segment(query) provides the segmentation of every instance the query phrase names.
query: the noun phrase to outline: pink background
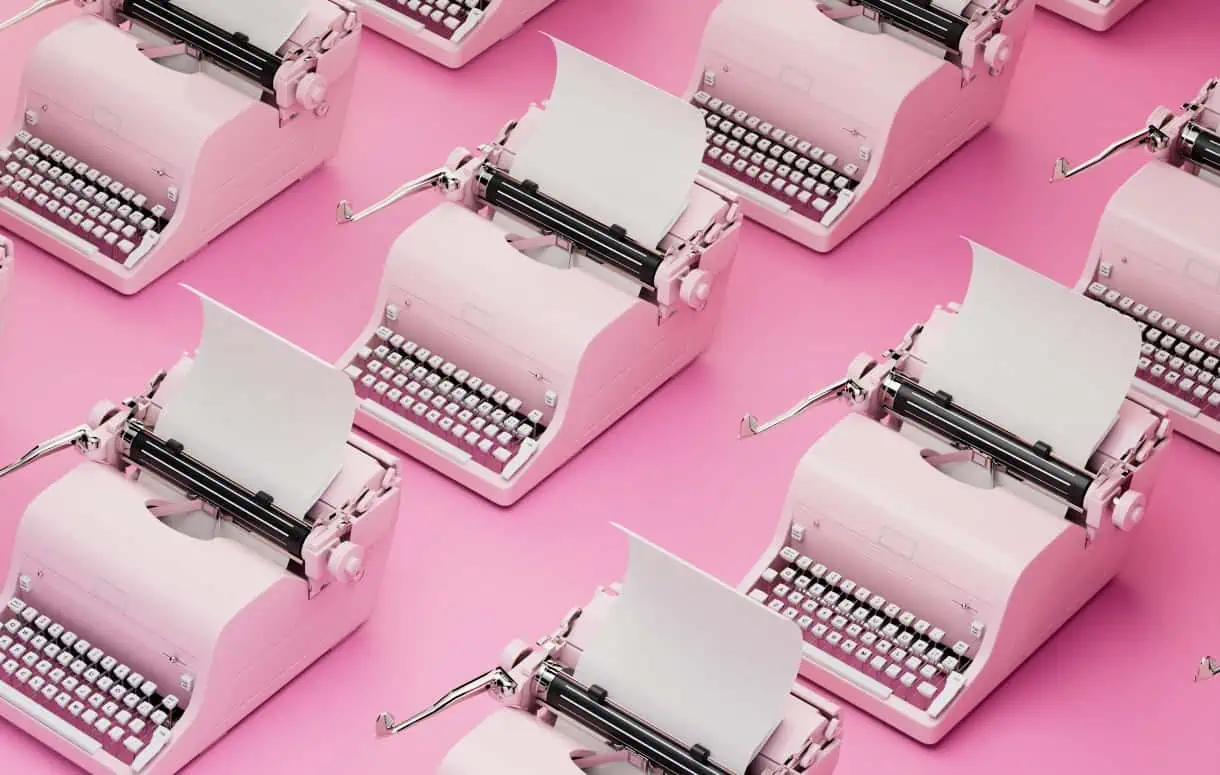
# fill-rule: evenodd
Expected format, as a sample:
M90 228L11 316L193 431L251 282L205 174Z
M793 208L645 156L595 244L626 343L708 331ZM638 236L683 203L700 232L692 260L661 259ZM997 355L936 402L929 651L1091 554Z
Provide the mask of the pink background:
M494 663L507 640L538 637L625 569L625 542L607 523L618 521L735 584L771 537L791 474L802 451L843 412L829 407L753 443L735 440L741 413L780 410L810 389L836 378L858 352L880 353L940 302L962 298L969 272L964 234L1070 285L1078 278L1099 215L1112 190L1144 160L1135 153L1068 184L1047 184L1056 155L1082 158L1137 127L1157 104L1178 105L1216 74L1220 5L1210 0L1153 0L1105 37L1041 11L1034 22L1007 110L993 126L827 259L750 224L746 229L721 334L711 350L512 510L501 511L419 465L405 464L404 507L389 575L373 620L195 762L188 772L431 773L450 746L495 706L491 700L476 701L392 742L373 739L377 711L410 712ZM341 196L367 203L407 178L440 165L454 145L476 145L549 91L554 61L542 29L674 92L688 81L711 0L561 0L518 35L458 73L448 71L371 33L366 39L346 141L334 162L268 205L138 297L126 299L23 244L0 340L0 457L11 459L34 442L84 420L95 400L127 397L199 340L198 304L176 284L189 283L326 358L338 357L366 321L392 237L433 202L427 196L359 226L337 228L332 211ZM1213 526L1220 508L1220 458L1181 439L1174 446L1131 562L1118 579L936 749L924 748L848 706L841 775L955 773L1214 773L1220 768L1220 685L1190 683L1199 656L1220 647L1220 541ZM77 460L67 454L0 483L0 557L7 557L24 505ZM0 772L38 775L71 771L66 763L8 725L0 724ZM0 105L12 105L25 52L63 10L1 35ZM0 17L19 10L27 0L0 0Z

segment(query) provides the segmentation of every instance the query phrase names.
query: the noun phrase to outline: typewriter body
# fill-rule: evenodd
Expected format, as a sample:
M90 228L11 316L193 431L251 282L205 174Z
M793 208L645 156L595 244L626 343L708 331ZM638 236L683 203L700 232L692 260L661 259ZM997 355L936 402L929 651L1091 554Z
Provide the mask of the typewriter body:
M1220 450L1220 225L1214 216L1220 206L1220 99L1214 80L1178 112L1158 108L1143 130L1116 143L1092 160L1072 169L1062 159L1056 166L1056 178L1071 177L1129 146L1143 147L1157 157L1134 174L1113 196L1103 213L1078 290L1139 322L1144 334L1143 354L1137 369L1135 388L1171 409L1176 431L1215 450Z
M752 416L743 420L742 435L752 435L825 400L842 397L856 408L810 448L797 467L773 542L740 586L755 600L796 620L806 633L802 675L924 744L938 742L1117 573L1130 547L1131 529L1140 521L1170 432L1164 411L1135 392L1128 395L1109 432L1084 469L1062 462L1039 443L1030 443L920 385L925 356L958 320L953 308L939 308L881 360L860 355L842 381L814 395L779 420L760 426ZM969 473L945 474L953 467L970 467Z
M357 0L364 9L363 20L366 26L423 55L450 68L461 67L498 42L512 35L527 21L552 4L556 0L402 0Z
M1038 0L1039 5L1084 26L1097 31L1106 31L1117 23L1142 4L1144 0Z
M448 199L410 226L392 246L373 319L340 362L358 386L357 425L499 505L511 505L707 348L719 320L741 221L734 195L701 178L692 186L688 204L659 245L643 245L512 176L514 150L541 119L543 108L533 106L522 120L508 124L498 140L475 153L457 149L445 169L406 185L388 199L355 217L343 202L340 220L356 220L417 189L440 188Z
M717 760L716 739L695 743L677 738L664 724L616 701L615 692L581 680L577 672L587 644L612 622L609 615L621 599L619 585L599 589L590 604L570 612L559 629L533 646L515 640L504 650L498 667L454 689L430 707L399 723L384 713L375 722L378 736L396 735L462 701L487 693L504 705L458 742L440 764L437 775L580 775L585 772L614 774L633 772L702 775L830 775L839 758L841 727L838 707L796 682L791 688L779 724L744 771L734 771Z
M241 23L223 19L225 27L195 15L178 4L156 0L74 0L86 11L54 30L36 45L27 61L14 119L0 138L0 225L125 294L137 292L332 156L339 141L349 101L359 38L358 14L348 0L301 0L302 21L285 41L266 51L241 32Z
M146 392L119 405L100 403L89 423L32 450L0 476L55 450L76 446L90 459L47 488L28 507L18 529L8 574L0 592L0 715L90 773L167 773L177 772L369 617L383 572L400 502L395 460L353 434L343 451L341 471L302 518L286 512L269 496L221 474L173 440L158 436L159 417L195 364L188 358L153 380Z
M819 252L830 251L996 118L1003 106L1034 5L1020 0L829 0L815 4L801 0L723 0L711 17L687 96L706 113L709 141L705 157L705 174L740 194L746 216Z

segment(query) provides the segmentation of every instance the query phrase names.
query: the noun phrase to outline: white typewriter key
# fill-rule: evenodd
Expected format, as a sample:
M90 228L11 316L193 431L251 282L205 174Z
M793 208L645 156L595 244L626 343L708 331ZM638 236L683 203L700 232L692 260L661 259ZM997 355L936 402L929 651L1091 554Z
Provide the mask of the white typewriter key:
M768 595L763 589L754 589L749 593L748 597L756 602L764 604L767 602Z
M138 735L147 727L147 722L140 718L134 718L128 725L128 729L134 734Z
M108 692L112 686L114 686L115 682L112 678L107 676L99 679L95 682L97 687L102 692Z
M816 616L821 622L827 622L833 618L834 614L831 608L823 607L818 609Z
M936 686L928 682L924 682L919 685L917 690L921 696L927 699L930 699L936 695L938 690Z
M78 701L72 701L67 708L69 714L73 717L80 717L85 710L84 704Z
M847 595L851 595L856 588L856 585L854 581L845 578L840 584L840 588L843 594Z
M954 644L953 649L954 653L960 656L966 656L970 648L969 644L963 641L959 641Z
M116 743L120 742L126 735L126 733L123 727L116 725L111 728L107 734L107 737L112 741Z
M156 710L151 715L149 719L150 722L155 725L159 725L166 721L168 717L167 713L161 710Z
M121 725L125 725L133 718L132 713L126 710L120 710L114 717L114 722Z
M885 670L885 675L892 680L897 680L902 672L901 667L895 664L890 664Z
M41 652L48 643L47 638L41 635L38 635L30 640L30 648Z
M783 617L790 619L795 620L799 613L798 609L791 607L787 607L783 612Z
M920 668L919 673L924 679L931 680L937 675L937 669L935 665L931 664L925 664Z
M81 722L87 725L93 725L99 716L96 711L92 709L85 709L80 716Z
M122 699L127 694L127 690L122 684L116 683L111 688L109 691L109 695L113 700L118 701Z
M41 696L48 702L53 702L59 693L59 688L55 685L51 683L45 683L41 689Z
M829 631L825 624L816 624L810 631L813 636L820 639L826 637Z
M97 731L104 734L111 728L112 722L107 718L103 717L98 719L94 726Z
M33 637L34 633L33 629L29 627L22 627L17 634L18 639L27 644Z
M852 623L847 626L844 631L848 636L854 639L859 639L863 632L863 629L857 624Z
M125 695L122 702L124 706L133 710L138 706L141 701L140 696L134 692L132 692Z
M87 701L91 695L93 687L88 684L81 684L76 688L74 693L76 697L82 701Z
M143 748L143 742L139 739L137 737L131 736L124 741L124 747L129 753L136 754Z
M909 688L913 686L917 682L917 677L913 673L907 672L901 676L900 682L904 687Z
M843 639L843 635L839 632L835 631L831 631L826 637L827 644L833 647L837 646Z

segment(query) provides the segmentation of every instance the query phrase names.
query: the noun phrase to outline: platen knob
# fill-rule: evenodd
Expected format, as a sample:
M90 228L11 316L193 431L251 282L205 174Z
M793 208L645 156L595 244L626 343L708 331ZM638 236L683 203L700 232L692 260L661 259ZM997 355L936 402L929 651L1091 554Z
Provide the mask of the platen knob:
M1115 500L1113 510L1113 522L1120 530L1130 531L1143 519L1145 507L1145 499L1143 494L1139 492L1128 490L1121 495Z
M995 35L985 44L984 53L984 61L993 73L998 74L1002 72L1011 58L1013 50L1013 44L1011 36L1001 33Z

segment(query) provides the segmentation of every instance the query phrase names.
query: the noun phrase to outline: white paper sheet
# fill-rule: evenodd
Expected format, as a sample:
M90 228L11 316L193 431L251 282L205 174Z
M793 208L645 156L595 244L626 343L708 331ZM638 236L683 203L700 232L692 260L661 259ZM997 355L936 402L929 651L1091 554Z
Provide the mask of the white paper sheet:
M351 380L339 370L189 287L202 300L204 315L203 335L190 371L157 418L156 435L183 443L186 453L256 492L265 491L274 497L276 506L300 518L312 507L338 473L355 413L356 397Z
M1082 468L1111 427L1132 380L1142 341L1136 322L1086 298L1044 276L972 242L974 263L969 289L951 330L928 354L929 363L920 381L926 389L949 392L955 402L1030 441L1051 444L1053 455Z
M801 634L795 623L752 601L725 584L624 529L630 540L630 557L621 592L601 630L586 644L576 671L577 680L606 688L611 699L667 731L687 745L706 745L717 764L742 774L782 719L801 658Z
M538 129L518 151L511 170L515 178L536 182L543 192L607 224L623 226L631 238L648 247L655 247L684 210L705 148L704 125L699 111L679 98L631 76L554 38L557 57L557 70L553 91Z
M173 0L173 4L229 32L239 32L245 34L253 45L270 53L276 53L308 15L307 5L302 0Z

